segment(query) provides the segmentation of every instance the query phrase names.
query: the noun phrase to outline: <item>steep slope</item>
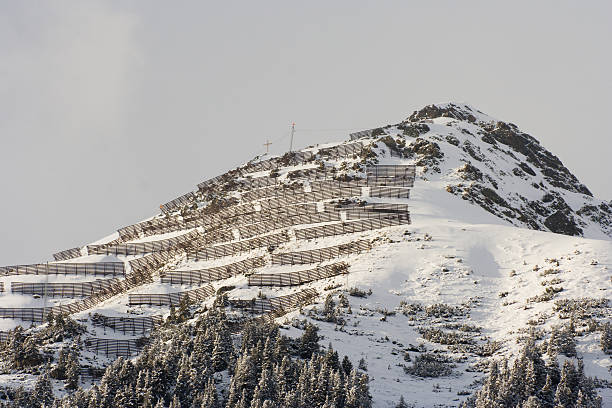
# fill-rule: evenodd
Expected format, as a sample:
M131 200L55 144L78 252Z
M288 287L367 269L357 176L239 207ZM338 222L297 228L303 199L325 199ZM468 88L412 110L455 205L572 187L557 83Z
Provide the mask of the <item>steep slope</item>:
M447 191L473 203L517 226L570 235L600 238L604 236L612 237L612 203L594 198L588 188L580 182L561 162L558 158L548 151L533 137L521 131L516 125L494 119L465 104L449 103L429 106L415 112L406 120L396 125L374 130L374 134L401 136L385 140L392 150L401 150L409 157L413 157L423 178L445 181ZM405 139L407 147L402 144ZM399 146L394 140L400 141Z
M490 360L515 355L529 336L536 339L540 348L563 359L583 358L586 374L595 377L605 406L612 407L611 361L599 344L606 322L611 322L612 204L595 198L553 155L513 125L495 120L464 104L427 106L399 124L351 135L352 141L314 146L279 157L257 158L234 170L199 184L197 189L161 206L161 213L90 244L55 254L56 263L1 268L0 281L7 292L0 297L0 323L4 332L30 321L40 324L50 311L69 314L83 324L78 361L91 377L121 355L135 358L147 341L147 336L178 308L200 314L222 305L238 327L251 317L276 321L285 335L301 336L308 321L318 325L322 342L359 363L359 372L368 374L374 407L394 407L401 396L416 407L456 406L479 388ZM31 387L42 367L24 371L3 361L0 383ZM41 345L56 367L61 347L77 347L78 340L59 338ZM231 382L228 370L213 373L220 395L227 397ZM558 338L576 345L576 353L561 346ZM7 333L9 352L19 334ZM82 387L91 387L91 379L82 376ZM61 382L55 384L57 394L62 392ZM39 333L44 325L26 331Z

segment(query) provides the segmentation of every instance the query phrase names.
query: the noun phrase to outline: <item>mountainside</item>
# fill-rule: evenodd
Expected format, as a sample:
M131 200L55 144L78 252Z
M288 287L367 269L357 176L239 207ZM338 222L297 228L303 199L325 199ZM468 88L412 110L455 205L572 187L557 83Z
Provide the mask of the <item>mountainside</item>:
M585 185L581 184L559 159L540 145L536 139L520 130L516 125L496 120L466 105L449 103L442 105L432 105L414 113L406 120L396 125L375 130L377 134L401 135L412 142L408 147L399 146L389 139L388 144L391 149L403 149L407 157L413 157L423 176L428 179L445 181L447 191L480 206L489 212L518 226L570 235L600 238L604 235L612 238L612 202L596 199Z
M395 407L402 396L409 407L473 406L553 406L566 397L565 406L598 406L592 388L601 396L604 407L612 407L612 279L612 203L594 197L556 157L513 124L498 121L464 104L450 104L427 106L400 123L353 134L350 141L314 146L278 157L261 157L198 185L197 189L161 206L161 213L85 246L56 253L54 263L0 267L0 317L2 349L0 384L13 389L21 385L40 394L42 376L51 375L56 398L78 385L84 389L63 400L63 406L129 406L127 395L135 395L129 404L165 406L190 405L272 407L364 407L371 406ZM490 362L507 358L513 371L502 377ZM524 382L533 388L514 395L512 381L530 375ZM593 381L574 373L574 384L564 378L573 363ZM75 367L80 375L56 376L59 367ZM129 370L119 363L111 364L120 355L135 361ZM285 347L273 328L266 332L269 322L275 322L288 343ZM318 343L326 357L316 360L317 353L303 345ZM548 373L559 371L559 379L533 368L541 359ZM44 323L50 316L70 315L73 320ZM331 348L348 362L333 363ZM531 363L511 364L520 353ZM529 395L542 405L526 405Z

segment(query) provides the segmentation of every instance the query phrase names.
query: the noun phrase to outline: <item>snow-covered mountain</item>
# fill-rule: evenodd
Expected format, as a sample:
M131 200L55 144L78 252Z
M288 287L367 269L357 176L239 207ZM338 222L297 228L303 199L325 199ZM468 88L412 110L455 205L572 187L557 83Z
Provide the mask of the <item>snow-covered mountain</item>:
M190 299L192 311L212 305L224 293L228 314L237 316L263 313L281 325L281 334L298 338L308 322L318 325L321 343L359 363L359 371L367 374L374 407L394 407L402 395L407 403L416 407L457 406L480 388L490 360L515 356L529 337L537 339L538 346L563 360L581 358L587 375L595 378L604 406L612 407L612 361L600 341L611 318L612 203L596 198L555 156L513 124L495 119L465 104L428 105L400 123L351 135L351 141L314 146L281 157L257 158L239 168L198 185L198 189L162 206L162 213L86 246L58 253L51 269L74 263L73 274L50 274L49 266L7 267L0 278L6 291L0 298L0 323L6 332L30 318L23 313L68 312L86 327L78 363L84 367L106 367L115 357L99 346L105 339L135 342L150 330L110 330L112 317L155 324L184 298ZM5 365L0 383L31 385L37 375ZM99 272L105 283L92 288L92 271L85 264L124 269L125 276ZM214 377L221 396L228 392L228 374L220 372ZM563 335L575 341L575 354L557 345ZM67 283L85 299L69 300ZM44 345L55 356L63 342ZM40 284L15 291L15 282Z

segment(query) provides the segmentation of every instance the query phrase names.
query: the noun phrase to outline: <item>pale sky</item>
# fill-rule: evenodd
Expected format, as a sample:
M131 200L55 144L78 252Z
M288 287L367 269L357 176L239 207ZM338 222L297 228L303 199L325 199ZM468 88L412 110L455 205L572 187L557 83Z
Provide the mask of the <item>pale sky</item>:
M0 265L46 261L54 252L90 242L156 213L159 205L195 188L195 184L238 165L264 150L263 143L269 138L276 153L287 149L289 123L297 122L296 147L346 138L351 129L365 129L398 122L428 103L465 101L486 113L518 125L555 154L596 196L612 200L612 183L608 177L612 147L609 119L612 108L612 3L605 1L524 1L501 2L483 1L232 1L216 2L194 1L63 1L27 2L0 0Z

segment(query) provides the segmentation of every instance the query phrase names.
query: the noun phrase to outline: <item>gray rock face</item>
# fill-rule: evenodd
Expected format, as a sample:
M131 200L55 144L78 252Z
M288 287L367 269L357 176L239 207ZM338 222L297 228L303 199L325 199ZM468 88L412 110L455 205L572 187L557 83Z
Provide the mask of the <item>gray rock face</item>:
M400 132L398 136L406 143L403 154L414 159L423 177L430 178L438 174L449 181L446 187L447 191L480 206L487 211L518 226L582 237L590 226L612 238L612 204L593 197L590 190L575 177L563 164L561 160L541 145L537 139L519 129L515 124L494 119L478 110L463 104L448 103L440 105L429 105L413 113L409 118L393 127L385 128L386 135L390 135L394 129Z

